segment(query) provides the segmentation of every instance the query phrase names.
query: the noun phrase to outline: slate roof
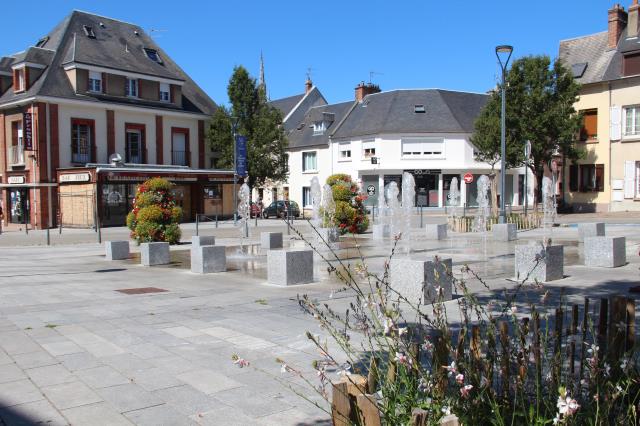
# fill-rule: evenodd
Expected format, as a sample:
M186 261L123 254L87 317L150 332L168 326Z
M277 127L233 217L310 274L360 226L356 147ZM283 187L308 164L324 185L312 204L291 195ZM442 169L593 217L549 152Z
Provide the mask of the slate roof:
M329 142L329 136L339 125L354 105L356 101L349 101L341 103L317 106L310 108L306 113L303 120L294 128L287 133L289 144L289 148L301 148L322 145L327 146ZM314 122L322 120L332 116L332 120L322 135L314 135L313 126Z
M183 111L211 115L218 107L206 94L139 26L121 21L80 11L74 11L43 38L42 49L30 48L25 52L53 51L49 66L25 93L14 94L12 90L7 90L0 98L0 106L4 103L39 95L99 102L126 104ZM63 68L71 61L78 64L91 65L114 69L126 72L134 72L160 78L171 79L182 82L183 106L179 107L166 103L90 94L75 94ZM162 64L156 63L146 56L143 47L156 50L162 59ZM87 37L84 30L85 25L93 29L96 38Z
M291 111L300 101L304 97L304 93L292 96L280 99L274 100L269 102L272 106L278 109L282 114L283 118L287 116Z
M332 137L338 139L389 133L472 133L474 129L473 123L488 99L488 95L464 92L458 92L439 89L413 89L409 90L394 90L367 95L362 102L354 107L340 126L333 132ZM424 113L416 113L413 108L417 105L422 105L426 108Z
M623 55L632 51L640 51L640 42L638 38L627 38L627 29L625 28L622 33L615 49L608 49L608 32L602 32L577 38L561 41L559 48L559 59L567 66L571 67L574 73L574 77L579 83L584 84L615 80L623 77L622 72L622 63Z

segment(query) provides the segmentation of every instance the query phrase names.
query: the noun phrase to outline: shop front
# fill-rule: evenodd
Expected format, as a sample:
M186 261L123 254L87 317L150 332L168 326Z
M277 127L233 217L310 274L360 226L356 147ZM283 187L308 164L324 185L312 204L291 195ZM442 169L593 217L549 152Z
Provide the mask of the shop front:
M97 220L101 226L125 226L127 214L131 211L138 186L145 181L154 177L162 177L174 184L172 191L176 204L183 209L183 222L195 221L196 214L224 217L233 216L233 172L172 167L134 167L130 166L122 167L107 165L96 165L95 167L59 169L58 173L59 191L59 216L62 226L77 227L94 227Z

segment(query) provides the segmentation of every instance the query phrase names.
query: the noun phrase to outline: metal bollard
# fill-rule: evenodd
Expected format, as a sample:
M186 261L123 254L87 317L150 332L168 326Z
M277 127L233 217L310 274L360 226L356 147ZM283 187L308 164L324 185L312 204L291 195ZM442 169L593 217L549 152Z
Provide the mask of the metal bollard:
M46 231L46 242L47 246L50 246L50 230L47 226Z
M199 214L196 214L196 230L195 235L198 236L199 236Z
M215 227L218 228L218 216L216 213L215 220Z
M420 228L423 228L423 206L420 206Z
M372 221L370 222L374 223L375 221L375 206L376 208L375 204L373 207L372 205Z
M259 226L258 225L258 214L256 214L255 219L255 227Z

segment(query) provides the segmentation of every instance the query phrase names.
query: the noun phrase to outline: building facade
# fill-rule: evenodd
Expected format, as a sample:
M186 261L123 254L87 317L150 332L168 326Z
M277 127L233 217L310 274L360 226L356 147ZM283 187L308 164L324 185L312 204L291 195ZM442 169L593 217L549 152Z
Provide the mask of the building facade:
M72 194L70 180L60 181L58 170L79 168L78 176L85 176L87 166L116 164L120 167L153 169L152 165L160 165L166 176L181 176L185 168L201 171L207 177L210 154L205 145L205 124L217 106L156 43L139 26L75 10L49 33L26 51L0 58L0 198L5 214L5 225L43 228L65 224L65 218L71 217L76 202L84 197L96 206L97 216L79 226L95 226L109 199L119 198L128 209L136 188L128 186L116 197L106 185L100 193L96 186L91 194L79 189L78 197ZM181 190L193 206L186 211L185 220L190 220L203 206L204 190L192 193L191 187ZM233 174L228 172L228 182L221 182L217 175L215 185L231 183ZM123 225L125 221L112 219L112 224ZM175 171L166 173L173 166Z
M585 158L564 166L563 199L577 211L613 211L640 210L640 44L638 40L638 4L635 0L626 12L622 6L616 4L608 12L608 31L560 42L559 58L572 69L574 77L582 86L579 99L574 107L584 116L583 128L576 143L580 144L586 152Z

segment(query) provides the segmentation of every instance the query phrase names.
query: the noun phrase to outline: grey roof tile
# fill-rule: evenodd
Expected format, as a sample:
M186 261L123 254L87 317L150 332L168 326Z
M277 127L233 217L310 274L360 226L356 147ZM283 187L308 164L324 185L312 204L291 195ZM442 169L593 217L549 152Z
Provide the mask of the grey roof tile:
M269 102L269 104L276 108L281 112L283 117L286 117L291 111L300 101L304 97L304 93L292 96L275 100Z
M607 48L608 40L608 36L607 32L598 33L568 40L560 41L559 58L566 66L571 67L578 64L586 64L584 71L580 77L576 77L576 81L585 84L597 82L603 80L612 59L616 55L616 50Z
M338 126L356 101L350 101L334 104L316 106L308 109L302 121L295 127L289 130L287 134L289 144L289 148L301 148L315 146L328 145L330 135ZM314 135L313 126L314 122L330 118L333 120L328 123L327 128L322 135Z

